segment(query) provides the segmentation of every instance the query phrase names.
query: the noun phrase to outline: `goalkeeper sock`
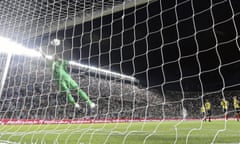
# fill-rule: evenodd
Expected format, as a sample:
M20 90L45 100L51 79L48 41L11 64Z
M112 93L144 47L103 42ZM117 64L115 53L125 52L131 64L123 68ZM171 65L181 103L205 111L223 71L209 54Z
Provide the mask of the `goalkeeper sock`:
M67 93L67 96L68 102L72 104L73 106L75 104L75 100L69 91L65 92Z
M87 104L91 106L93 104L94 104L89 98L85 92L83 90L79 89L78 91L78 95L85 101L86 101Z

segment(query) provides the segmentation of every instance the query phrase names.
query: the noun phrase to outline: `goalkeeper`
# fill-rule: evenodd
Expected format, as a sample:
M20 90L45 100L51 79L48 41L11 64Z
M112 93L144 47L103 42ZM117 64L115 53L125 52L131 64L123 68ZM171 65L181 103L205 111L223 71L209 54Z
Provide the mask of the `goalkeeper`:
M67 72L67 68L68 62L56 56L56 55L52 57L46 55L41 51L42 56L48 60L49 60L52 67L52 69L53 75L58 84L61 91L67 98L68 102L75 106L76 108L80 108L80 106L75 100L71 93L71 90L76 90L78 95L79 96L92 108L96 107L95 103L92 102L85 92L81 89L80 89L78 85Z

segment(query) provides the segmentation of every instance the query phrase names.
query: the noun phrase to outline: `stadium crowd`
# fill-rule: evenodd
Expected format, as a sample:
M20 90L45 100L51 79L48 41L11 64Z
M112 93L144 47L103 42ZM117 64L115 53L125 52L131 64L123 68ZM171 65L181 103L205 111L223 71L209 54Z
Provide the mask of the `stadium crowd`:
M46 67L41 61L34 65L31 61L23 59L19 59L12 63L12 65L9 69L9 71L0 100L1 107L0 108L0 114L1 118L30 119L53 119L76 118L87 118L91 117L98 118L140 118L149 116L153 117L157 115L160 116L161 111L156 108L162 101L162 97L158 92L152 91L148 91L145 89L140 89L131 82L118 79L100 78L99 77L86 74L76 73L71 73L73 78L79 85L90 97L97 105L96 109L92 110L80 99L76 95L75 98L81 106L80 110L76 109L68 103L65 96L59 92L59 89L54 81L53 77L49 68ZM144 112L148 110L148 114Z
M59 89L54 81L50 71L43 63L39 62L34 66L31 61L27 61L31 66L24 66L26 63L17 62L13 63L9 70L8 76L5 83L0 100L0 118L23 119L57 119L92 118L98 119L107 118L111 119L124 118L130 118L134 119L143 118L152 118L156 119L163 118L200 118L200 108L207 98L212 104L212 113L213 117L222 117L223 115L220 103L222 96L221 92L206 94L201 94L198 92L192 92L166 91L163 93L155 89L140 88L132 82L116 79L112 79L94 76L86 73L84 74L76 73L72 72L71 74L74 80L79 83L79 85L90 97L97 105L96 109L91 109L80 99L76 96L74 96L80 105L81 109L77 109L68 103L65 96L59 92ZM224 95L230 103L229 112L233 110L231 102L232 101L232 97L240 93L236 91L234 92L225 92Z

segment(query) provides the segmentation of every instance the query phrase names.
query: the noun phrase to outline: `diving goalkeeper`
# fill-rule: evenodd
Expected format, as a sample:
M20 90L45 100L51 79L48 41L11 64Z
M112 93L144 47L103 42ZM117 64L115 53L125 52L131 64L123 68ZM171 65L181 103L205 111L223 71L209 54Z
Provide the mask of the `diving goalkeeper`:
M76 90L79 97L83 99L91 108L94 108L96 106L95 103L93 103L85 92L81 89L80 89L78 85L67 72L67 67L68 63L66 60L60 59L57 55L53 56L48 56L44 53L41 51L42 56L48 60L49 60L50 64L51 65L54 78L56 80L61 92L66 96L69 103L73 105L77 108L80 108L80 106L75 100L71 93L72 90Z

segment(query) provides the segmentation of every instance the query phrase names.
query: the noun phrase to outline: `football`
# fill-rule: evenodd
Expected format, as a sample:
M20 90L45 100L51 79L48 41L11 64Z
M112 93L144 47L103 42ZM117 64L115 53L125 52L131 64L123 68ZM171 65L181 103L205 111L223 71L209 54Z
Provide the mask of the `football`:
M59 46L61 43L59 39L54 39L49 43L53 46Z

